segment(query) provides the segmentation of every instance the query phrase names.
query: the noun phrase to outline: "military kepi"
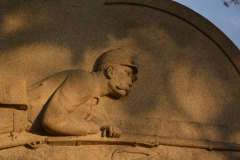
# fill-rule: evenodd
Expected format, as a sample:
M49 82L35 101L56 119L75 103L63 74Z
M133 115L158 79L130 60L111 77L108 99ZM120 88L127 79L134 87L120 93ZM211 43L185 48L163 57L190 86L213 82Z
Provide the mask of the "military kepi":
M104 53L100 56L98 60L97 65L108 64L117 64L130 67L132 69L133 73L137 73L138 71L138 69L136 65L134 65L133 61L129 54L122 50L122 49L119 48L117 49L110 50Z

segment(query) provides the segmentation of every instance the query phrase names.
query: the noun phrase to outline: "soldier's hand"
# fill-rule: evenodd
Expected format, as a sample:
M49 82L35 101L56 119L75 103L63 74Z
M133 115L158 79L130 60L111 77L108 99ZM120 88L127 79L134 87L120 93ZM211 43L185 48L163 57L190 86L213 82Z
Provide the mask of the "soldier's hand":
M118 127L112 126L103 126L102 128L101 126L102 136L103 137L119 138L121 135L121 131Z

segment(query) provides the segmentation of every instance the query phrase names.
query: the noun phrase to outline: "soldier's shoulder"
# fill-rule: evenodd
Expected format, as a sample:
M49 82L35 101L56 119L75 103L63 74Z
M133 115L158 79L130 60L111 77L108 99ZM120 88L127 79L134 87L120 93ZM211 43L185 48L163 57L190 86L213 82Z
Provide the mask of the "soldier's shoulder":
M71 83L71 85L75 85L76 87L76 85L81 88L89 87L93 85L95 83L94 80L95 82L93 75L89 72L81 70L69 70L67 74L67 82L70 86Z
M91 78L91 73L83 70L77 69L73 69L71 70L67 70L59 72L51 76L44 80L45 81L51 79L55 79L53 80L66 78L69 79L87 79Z
M69 79L78 80L87 81L92 79L93 78L91 72L89 72L82 70L76 69L74 70L69 70L65 72L67 72L67 76Z
M49 84L48 86L56 86L58 87L62 82L63 84L64 80L69 79L70 81L79 80L87 79L91 79L90 73L82 70L76 69L72 70L67 70L56 73L50 76L35 84L27 88L30 90L34 88L37 88L43 86L43 84L46 84L44 85L45 87L48 83Z
M77 69L73 69L71 70L67 70L62 72L66 72L68 76L79 76L83 75L84 76L85 75L86 76L90 74L91 73L83 70Z

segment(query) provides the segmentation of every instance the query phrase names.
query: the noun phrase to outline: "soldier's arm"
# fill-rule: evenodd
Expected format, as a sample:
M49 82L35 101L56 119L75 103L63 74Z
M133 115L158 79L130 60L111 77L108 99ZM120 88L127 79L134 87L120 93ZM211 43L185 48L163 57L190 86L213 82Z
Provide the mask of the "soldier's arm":
M68 77L61 85L52 96L49 100L50 101L46 104L46 108L43 115L41 123L45 131L53 135L69 135L84 136L84 135L97 133L100 131L100 127L95 123L91 121L86 121L85 119L76 117L71 114L70 113L74 111L80 105L86 100L88 99L88 97L90 90L81 87L85 87L88 86L83 83L78 82L78 83L74 80L72 81L71 77ZM82 90L81 89L85 90L85 93L79 93L78 89Z

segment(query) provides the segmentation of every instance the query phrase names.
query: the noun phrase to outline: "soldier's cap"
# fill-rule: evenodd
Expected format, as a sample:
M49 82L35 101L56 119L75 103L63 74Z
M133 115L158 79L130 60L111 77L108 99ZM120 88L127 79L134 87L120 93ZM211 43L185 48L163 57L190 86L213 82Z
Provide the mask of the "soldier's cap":
M110 50L102 54L98 59L97 65L108 64L117 64L130 67L132 69L133 73L137 73L138 71L138 69L136 65L134 65L133 61L129 54L122 50L122 49L119 48L117 49Z

